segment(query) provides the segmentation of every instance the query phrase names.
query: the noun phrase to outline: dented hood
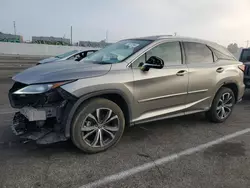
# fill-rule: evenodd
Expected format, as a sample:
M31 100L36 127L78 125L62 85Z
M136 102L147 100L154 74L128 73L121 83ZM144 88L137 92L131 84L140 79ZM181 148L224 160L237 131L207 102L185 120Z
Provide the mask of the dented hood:
M14 81L19 82L26 84L30 84L45 83L62 81L78 79L101 76L107 73L108 73L111 68L111 64L101 64L89 62L78 62L70 60L66 61L63 61L45 64L40 65L29 68L20 73L16 75L12 78Z

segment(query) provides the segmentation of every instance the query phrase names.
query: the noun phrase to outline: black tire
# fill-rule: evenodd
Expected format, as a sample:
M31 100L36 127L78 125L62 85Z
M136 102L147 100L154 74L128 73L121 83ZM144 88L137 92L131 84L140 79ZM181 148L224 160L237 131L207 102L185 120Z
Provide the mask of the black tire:
M221 123L225 121L231 114L234 106L235 104L235 96L233 92L230 88L224 87L222 87L217 93L215 96L214 101L213 99L212 105L209 111L206 112L206 116L208 119L209 120L216 123ZM231 111L229 111L227 115L223 118L218 115L219 111L217 108L219 108L221 101L220 101L223 95L228 93L232 96L232 100L231 98L230 103L232 103Z
M123 112L117 104L109 100L102 98L95 98L81 105L77 111L74 117L71 128L71 138L73 142L78 148L87 153L95 153L104 151L113 146L118 142L123 134L125 126L125 120ZM112 117L116 116L116 119L111 121L118 121L113 123L116 124L116 129L118 129L119 130L114 133L114 137L105 145L101 146L101 140L100 136L97 136L96 137L97 132L92 133L95 136L92 136L96 138L98 137L100 146L97 147L91 146L90 147L91 143L89 143L85 140L82 138L88 134L82 131L81 132L82 127L87 127L90 125L85 125L83 126L83 122L90 122L94 119L90 118L90 121L87 121L91 114L96 112L97 110L98 109L105 110L104 108L108 109L110 113L110 109L112 114L109 119L112 119ZM103 131L99 133L102 134L102 140L104 137L105 134L107 138L109 136L112 134L107 134L107 132L103 130L104 128L105 127L101 128L99 126L97 131L100 129ZM107 113L104 118L105 119L108 115ZM98 119L96 113L96 120ZM95 127L95 125L94 125L90 127ZM104 124L104 126L109 124ZM113 133L112 131L109 132ZM92 121L95 122L97 121Z

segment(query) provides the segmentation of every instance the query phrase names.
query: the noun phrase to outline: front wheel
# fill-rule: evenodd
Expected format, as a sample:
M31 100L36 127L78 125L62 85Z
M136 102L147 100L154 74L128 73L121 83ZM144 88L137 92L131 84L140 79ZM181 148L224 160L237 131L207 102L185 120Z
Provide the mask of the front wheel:
M210 109L206 114L207 117L210 121L218 123L224 122L231 114L234 106L235 104L235 97L233 92L230 88L222 87L217 93L213 101L212 105Z
M109 148L117 143L120 139L124 131L125 125L125 120L124 115L122 111L118 105L111 101L103 98L97 98L99 99L94 99L82 105L76 114L71 128L72 138L73 143L80 149L85 152L90 153L95 153L103 151Z

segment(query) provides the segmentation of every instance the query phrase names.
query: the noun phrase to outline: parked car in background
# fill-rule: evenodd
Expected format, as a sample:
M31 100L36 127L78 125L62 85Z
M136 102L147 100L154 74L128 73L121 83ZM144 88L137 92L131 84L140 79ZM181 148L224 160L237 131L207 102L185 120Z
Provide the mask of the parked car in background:
M38 65L41 64L49 63L54 62L66 60L70 60L79 61L91 54L97 51L97 49L90 49L86 50L73 50L60 55L58 55L54 57L47 58L42 60L37 63Z
M250 48L246 48L242 49L240 56L239 61L244 63L245 67L244 76L244 83L246 87L246 88L250 88Z
M163 36L155 36L123 40L102 49L78 63L67 61L58 62L30 68L12 77L15 82L9 93L10 102L13 108L19 108L20 112L15 113L12 128L14 133L24 138L36 140L37 144L46 144L71 138L74 144L84 152L94 153L106 150L117 143L123 134L125 126L129 126L162 119L201 112L205 112L208 119L217 123L223 122L231 115L234 105L242 98L244 91L243 75L244 65L235 59L227 49L215 43L197 39Z

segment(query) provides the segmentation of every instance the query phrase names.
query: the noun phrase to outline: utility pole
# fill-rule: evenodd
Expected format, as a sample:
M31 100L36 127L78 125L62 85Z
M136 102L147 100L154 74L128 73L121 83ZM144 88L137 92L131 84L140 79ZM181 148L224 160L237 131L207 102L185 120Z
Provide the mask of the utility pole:
M15 21L13 21L14 29L14 34L16 37L16 25Z
M71 28L71 46L73 44L72 37L72 25Z
M248 40L246 41L247 45L246 47L248 48L249 44L250 41Z

